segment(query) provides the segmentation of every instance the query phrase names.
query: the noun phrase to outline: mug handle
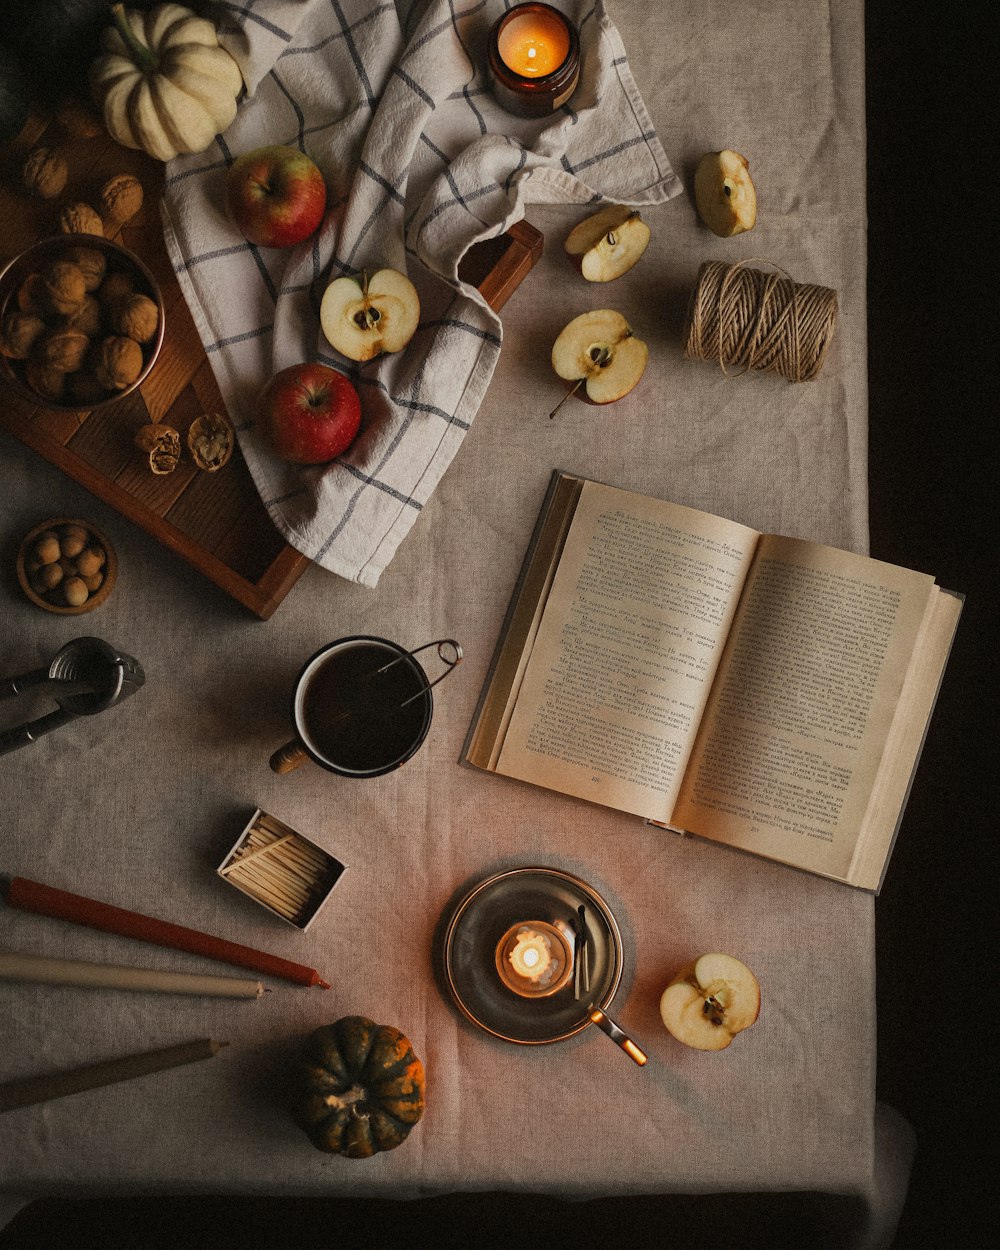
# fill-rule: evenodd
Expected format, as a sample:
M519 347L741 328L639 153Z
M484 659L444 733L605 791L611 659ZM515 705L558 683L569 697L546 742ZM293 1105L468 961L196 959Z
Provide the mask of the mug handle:
M292 772L308 760L309 756L304 748L298 740L292 740L274 752L270 757L269 766L276 774L282 775Z
M453 639L443 639L427 643L405 654L412 657L431 647L436 647L439 659L446 665L445 670L433 681L429 682L427 687L404 701L399 706L403 707L417 699L426 696L427 692L451 673L463 659L463 651L461 645ZM392 664L399 663L396 659ZM400 661L405 657L399 656Z

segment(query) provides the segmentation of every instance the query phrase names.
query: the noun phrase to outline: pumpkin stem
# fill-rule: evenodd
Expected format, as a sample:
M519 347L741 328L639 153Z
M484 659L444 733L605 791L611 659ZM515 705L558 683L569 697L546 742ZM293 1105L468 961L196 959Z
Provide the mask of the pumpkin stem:
M129 55L143 73L150 73L156 70L158 66L158 60L155 54L137 38L125 15L125 7L123 3L116 3L111 6L111 13L114 24L126 46Z

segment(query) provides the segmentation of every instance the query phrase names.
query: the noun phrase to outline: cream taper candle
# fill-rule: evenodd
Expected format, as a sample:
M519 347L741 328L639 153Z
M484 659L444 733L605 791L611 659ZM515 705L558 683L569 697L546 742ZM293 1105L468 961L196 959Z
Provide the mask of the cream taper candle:
M257 999L264 993L261 981L206 975L200 975L53 958L22 953L0 952L0 979L14 981L89 988L103 988L133 991L159 992Z

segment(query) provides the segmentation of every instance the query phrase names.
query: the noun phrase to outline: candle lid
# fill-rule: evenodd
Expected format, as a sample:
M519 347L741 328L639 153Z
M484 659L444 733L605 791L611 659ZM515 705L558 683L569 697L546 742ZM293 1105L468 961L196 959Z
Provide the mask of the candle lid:
M611 1002L622 978L622 939L615 916L601 895L585 881L559 869L531 866L492 875L471 889L446 916L441 954L445 980L455 1005L467 1019L493 1036L522 1045L545 1044L565 1040L589 1026L587 1010L590 1000L605 1009ZM510 929L531 920L542 920L570 934L580 905L585 905L590 939L591 992L587 1001L575 999L572 975L553 993L535 998L514 994L499 978L496 963L498 945Z

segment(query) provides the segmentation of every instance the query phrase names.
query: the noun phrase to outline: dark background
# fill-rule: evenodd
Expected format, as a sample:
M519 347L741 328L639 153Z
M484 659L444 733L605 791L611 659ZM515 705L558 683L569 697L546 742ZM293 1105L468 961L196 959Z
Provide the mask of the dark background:
M933 574L941 584L968 596L958 636L885 886L877 902L878 1096L904 1114L917 1132L918 1148L896 1250L995 1245L995 1173L985 1168L996 1108L992 1064L998 1005L993 843L997 832L996 742L993 725L997 660L990 619L995 598L996 540L998 281L997 6L972 3L906 6L868 1L867 15L870 477L871 554ZM742 1250L844 1247L861 1212L849 1203L791 1195L623 1200L578 1204L510 1195L474 1196L401 1203L176 1200L154 1203L40 1202L25 1210L0 1237L0 1250L172 1247L216 1250L343 1245L527 1246L738 1247Z

